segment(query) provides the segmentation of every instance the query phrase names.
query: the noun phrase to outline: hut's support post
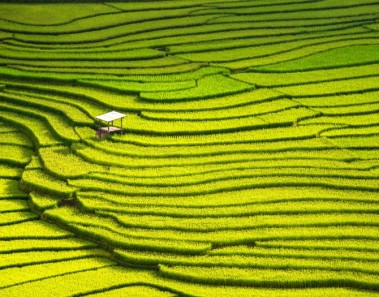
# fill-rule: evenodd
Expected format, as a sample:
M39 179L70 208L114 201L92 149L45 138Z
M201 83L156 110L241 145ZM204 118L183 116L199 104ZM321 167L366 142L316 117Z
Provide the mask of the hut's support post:
M101 121L99 118L98 125L98 134L101 140L102 137L101 130Z
M121 136L123 133L123 118L121 118Z

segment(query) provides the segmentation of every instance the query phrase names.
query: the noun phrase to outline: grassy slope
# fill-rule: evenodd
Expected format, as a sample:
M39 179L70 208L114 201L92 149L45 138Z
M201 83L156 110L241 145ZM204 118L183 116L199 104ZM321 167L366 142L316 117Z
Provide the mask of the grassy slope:
M186 296L371 296L379 292L378 193L379 156L378 143L378 55L379 33L376 22L379 5L374 1L318 1L231 1L197 0L132 3L84 4L44 5L0 4L0 130L0 277L0 296L20 296L32 291L41 296L93 295ZM91 129L94 116L112 110L127 112L124 135L97 142Z

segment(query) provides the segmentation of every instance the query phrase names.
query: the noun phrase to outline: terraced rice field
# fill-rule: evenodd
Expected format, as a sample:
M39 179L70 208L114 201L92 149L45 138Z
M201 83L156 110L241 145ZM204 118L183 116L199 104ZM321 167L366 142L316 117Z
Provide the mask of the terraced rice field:
M172 0L118 3L48 4L0 4L0 296L354 296L377 296L379 289L379 6L378 0L322 0L318 1L288 0ZM125 133L99 141L94 134L95 116L113 110L127 114L124 124Z

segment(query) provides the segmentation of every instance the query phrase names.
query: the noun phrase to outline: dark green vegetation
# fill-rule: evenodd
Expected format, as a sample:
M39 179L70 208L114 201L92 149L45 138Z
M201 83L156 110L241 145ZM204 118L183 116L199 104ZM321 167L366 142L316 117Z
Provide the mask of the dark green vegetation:
M0 296L29 296L31 292L39 296L262 296L372 296L379 292L379 116L379 4L374 0L270 1L182 0L133 3L30 5L0 3ZM125 133L100 141L95 137L94 116L112 110L126 113Z

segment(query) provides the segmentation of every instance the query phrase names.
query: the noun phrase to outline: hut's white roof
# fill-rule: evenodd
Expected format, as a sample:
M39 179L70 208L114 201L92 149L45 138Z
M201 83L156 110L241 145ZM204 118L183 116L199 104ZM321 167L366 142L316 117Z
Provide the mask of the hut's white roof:
M97 119L107 122L110 122L124 117L127 115L114 111L112 111L102 115L96 116Z

